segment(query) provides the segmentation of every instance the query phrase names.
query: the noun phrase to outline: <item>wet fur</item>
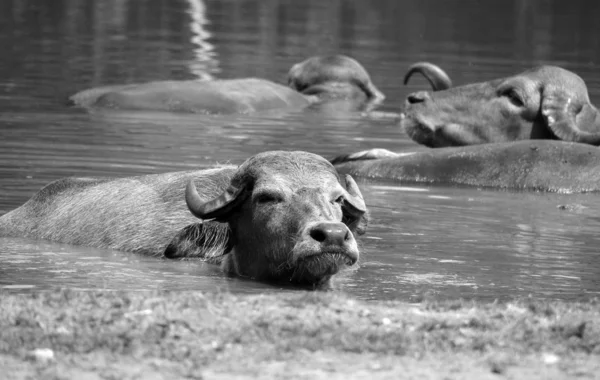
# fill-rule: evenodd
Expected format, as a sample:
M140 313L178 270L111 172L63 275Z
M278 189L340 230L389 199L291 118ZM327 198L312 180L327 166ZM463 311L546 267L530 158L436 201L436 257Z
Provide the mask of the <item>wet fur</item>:
M0 217L0 234L4 236L23 236L79 245L133 252L156 256L160 256L176 234L187 226L199 222L189 212L183 200L184 190L188 180L193 178L203 196L209 199L219 194L227 185L235 169L230 168L212 169L201 171L181 172L116 179L106 178L66 178L51 183L42 189L22 206Z
M215 264L221 264L223 259L223 255L229 253L233 247L233 242L231 238L231 232L227 224L210 221L204 221L187 226L179 231L167 247L164 252L165 257L170 259L185 258L199 258Z

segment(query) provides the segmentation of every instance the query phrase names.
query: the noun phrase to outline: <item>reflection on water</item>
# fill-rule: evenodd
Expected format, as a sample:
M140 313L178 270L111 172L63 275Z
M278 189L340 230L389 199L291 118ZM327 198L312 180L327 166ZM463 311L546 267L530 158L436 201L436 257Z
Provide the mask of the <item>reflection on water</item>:
M490 299L515 296L557 297L571 299L600 294L600 266L594 248L597 242L598 221L593 219L600 211L593 196L564 196L553 194L495 192L461 188L400 188L395 191L389 186L372 185L366 185L368 203L374 215L370 237L364 244L367 249L364 270L373 273L366 278L380 278L384 293L392 297L429 293L446 297L473 297ZM579 214L566 212L556 207L564 203L581 205L584 210ZM376 256L375 263L368 263L371 255ZM376 293L382 289L370 289Z
M406 68L415 61L430 60L445 68L457 84L508 75L541 63L557 64L577 72L587 81L593 103L600 104L600 25L596 19L600 4L594 1L566 2L555 0L484 2L473 0L426 1L366 0L347 1L219 0L110 0L94 2L67 0L8 0L0 2L0 152L0 214L19 206L47 182L65 176L122 176L206 167L225 162L239 163L252 154L273 149L308 150L328 157L375 147L399 151L416 148L392 119L366 119L354 114L329 114L321 112L271 112L257 115L220 117L131 112L91 114L64 106L65 97L90 86L169 79L200 79L260 76L282 83L291 65L315 54L344 53L359 59L370 72L374 83L388 96L383 111L398 111L407 93L428 87L422 78L405 87L400 82ZM482 191L460 188L427 188L360 182L371 211L370 229L362 239L362 267L338 280L341 289L364 298L409 299L422 295L489 299L522 296L574 299L597 295L600 290L600 260L597 253L600 212L596 195L575 196ZM238 292L283 291L277 287L222 276L215 267L197 262L166 261L121 253L26 240L4 239L0 241L0 286L12 292L66 285L73 288L148 289L218 289ZM566 210L556 208L562 204L574 205Z
M193 35L190 41L198 47L193 48L194 60L189 62L190 72L197 76L198 79L205 80L209 80L213 79L212 73L218 72L218 62L215 58L214 46L207 40L211 37L211 33L206 30L206 26L209 22L206 17L206 6L203 0L187 0L189 5L188 11L191 19L189 27Z

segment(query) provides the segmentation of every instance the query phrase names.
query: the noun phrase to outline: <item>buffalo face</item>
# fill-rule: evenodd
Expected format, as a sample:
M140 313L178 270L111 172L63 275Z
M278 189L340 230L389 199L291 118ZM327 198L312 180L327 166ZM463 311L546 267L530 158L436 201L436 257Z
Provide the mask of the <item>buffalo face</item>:
M406 99L404 116L400 124L412 139L421 144L433 147L458 146L541 138L600 144L600 120L596 108L590 104L585 83L579 76L562 68L549 66L542 66L511 77L451 88L443 91L431 92L422 91L410 94Z
M211 219L228 224L231 250L224 257L222 266L225 271L237 275L264 280L289 281L296 284L322 285L341 269L357 262L359 253L354 233L363 234L366 228L366 207L357 185L350 176L346 176L346 189L340 184L337 173L331 164L319 156L304 152L266 152L253 157L240 166L226 190L217 198L207 201L200 198L193 183L189 184L186 190L186 201L191 212L202 220Z
M375 86L366 70L358 61L343 55L312 57L293 66L288 73L288 85L293 89L307 96L314 96L316 100L351 100L356 104L365 104L366 108L370 108L382 102L385 97Z

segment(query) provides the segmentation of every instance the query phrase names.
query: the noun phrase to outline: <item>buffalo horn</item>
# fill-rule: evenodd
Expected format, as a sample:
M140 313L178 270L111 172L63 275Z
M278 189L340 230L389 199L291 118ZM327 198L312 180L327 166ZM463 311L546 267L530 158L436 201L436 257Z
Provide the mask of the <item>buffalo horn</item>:
M438 66L428 62L419 62L410 66L409 69L404 78L404 85L408 84L410 77L415 73L420 73L428 80L432 87L434 91L446 90L452 86L451 80L447 74Z
M542 115L548 126L555 136L564 141L583 143L594 145L600 145L600 116L598 110L588 102L580 103L573 100L572 96L559 87L550 85L545 88L542 101Z
M206 202L200 197L194 184L193 180L190 180L187 185L185 193L186 204L193 215L201 219L218 219L226 215L235 207L242 197L240 196L245 187L237 188L231 185L220 195L218 197Z

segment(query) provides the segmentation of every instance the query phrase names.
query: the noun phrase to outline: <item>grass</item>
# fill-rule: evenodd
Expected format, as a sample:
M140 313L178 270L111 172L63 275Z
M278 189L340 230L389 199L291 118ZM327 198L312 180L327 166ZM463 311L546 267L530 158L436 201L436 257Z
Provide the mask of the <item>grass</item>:
M419 304L362 301L334 292L301 292L294 294L254 295L208 294L196 292L88 292L62 290L22 295L0 294L0 366L10 379L139 379L210 378L398 378L458 378L481 379L497 377L539 379L574 377L598 378L600 371L600 303L596 300L581 303L519 301L508 303L445 302L425 301Z

